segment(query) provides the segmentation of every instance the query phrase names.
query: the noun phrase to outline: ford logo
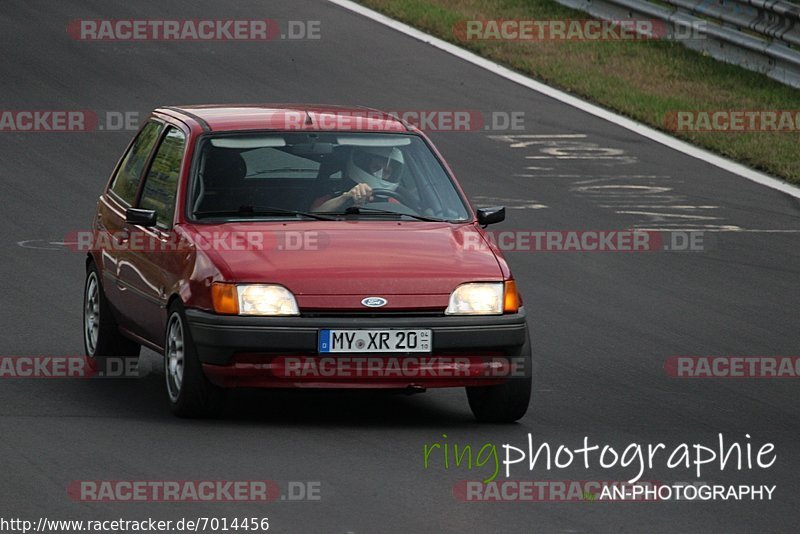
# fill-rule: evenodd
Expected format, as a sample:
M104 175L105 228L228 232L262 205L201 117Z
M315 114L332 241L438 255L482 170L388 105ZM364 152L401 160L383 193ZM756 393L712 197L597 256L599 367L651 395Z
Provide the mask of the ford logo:
M366 297L361 302L363 306L375 308L384 306L389 302L385 299L380 297Z

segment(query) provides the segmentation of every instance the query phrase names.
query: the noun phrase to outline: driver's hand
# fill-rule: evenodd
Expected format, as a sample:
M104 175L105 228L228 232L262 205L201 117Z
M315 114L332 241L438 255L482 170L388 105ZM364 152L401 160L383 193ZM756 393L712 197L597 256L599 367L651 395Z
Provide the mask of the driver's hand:
M360 183L355 186L345 194L353 201L354 205L361 205L365 203L373 200L372 189L369 185L364 183Z

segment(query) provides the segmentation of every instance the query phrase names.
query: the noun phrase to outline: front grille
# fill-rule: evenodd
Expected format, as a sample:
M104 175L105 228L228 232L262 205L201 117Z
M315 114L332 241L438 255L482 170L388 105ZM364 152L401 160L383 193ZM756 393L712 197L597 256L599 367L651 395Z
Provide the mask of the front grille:
M383 318L402 317L406 318L421 317L445 317L444 311L422 311L418 310L404 311L393 310L379 311L342 311L320 310L311 310L301 312L301 317L316 318Z

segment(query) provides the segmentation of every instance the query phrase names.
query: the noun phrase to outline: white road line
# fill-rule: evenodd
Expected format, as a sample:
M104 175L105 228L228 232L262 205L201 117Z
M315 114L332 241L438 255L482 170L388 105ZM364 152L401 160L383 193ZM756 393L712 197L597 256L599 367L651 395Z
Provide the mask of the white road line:
M704 224L691 226L689 222L684 223L660 223L662 226L653 226L653 223L643 224L638 224L634 225L634 230L649 231L678 232L741 232L746 229L736 225L724 225Z
M641 215L659 218L675 218L695 220L720 220L721 217L706 216L682 214L672 214L655 212L635 211L630 211L627 210L623 211L617 211L614 213L620 214Z
M574 187L570 190L596 197L601 197L634 198L640 202L644 200L643 195L652 195L656 197L656 201L664 199L659 195L672 191L671 187L639 185L585 185L578 187Z
M635 162L635 157L627 156L616 156L588 155L548 155L546 156L525 156L526 159L541 160L550 159L573 160L617 160L629 162Z
M592 179L573 182L574 184L579 185L591 183L610 181L605 179L606 178L613 180L628 179L638 179L642 178L653 179L659 178L666 179L673 179L673 177L666 175L635 175L637 174L630 175L622 174L608 175L596 174ZM566 174L558 175L555 174L551 175L540 175L542 176L565 177L574 177L579 178L588 176L585 174Z
M583 187L577 189L608 190L626 189L637 190L652 190L657 189L670 190L671 188L651 186L650 185L622 184L614 184L610 185L600 185Z
M416 29L349 0L326 0L329 2L370 19L432 46L523 86L614 124L680 152L762 185L782 192L800 199L800 188L682 141L649 127L534 80L475 54Z
M682 205L631 205L628 203L621 202L613 204L601 204L597 207L608 208L619 208L644 209L682 209L686 210L707 209L717 209L721 206L707 205L700 206Z
M490 135L489 138L502 141L513 142L519 139L565 139L586 138L587 134L507 134L505 135Z
M33 240L23 240L16 243L19 247L31 249L46 250L60 250L68 246L77 245L77 242L50 241L35 239Z
M650 227L635 227L636 230L644 231L675 232L673 231L690 232L709 232L722 233L726 232L737 233L774 233L778 234L785 233L800 233L800 229L749 229L733 226L732 227L722 228L709 228L705 227L693 228L680 227L678 228L672 227L668 228Z

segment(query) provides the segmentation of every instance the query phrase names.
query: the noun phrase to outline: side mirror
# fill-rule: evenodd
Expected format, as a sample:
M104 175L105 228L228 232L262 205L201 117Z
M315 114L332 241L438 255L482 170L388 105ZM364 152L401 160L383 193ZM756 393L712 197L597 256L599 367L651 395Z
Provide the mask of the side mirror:
M481 208L477 210L478 223L483 226L487 226L493 224L501 222L505 220L505 206L495 206L493 207Z
M156 225L157 219L157 214L155 210L142 209L136 208L127 208L126 213L126 223L134 224L145 227L152 227Z

